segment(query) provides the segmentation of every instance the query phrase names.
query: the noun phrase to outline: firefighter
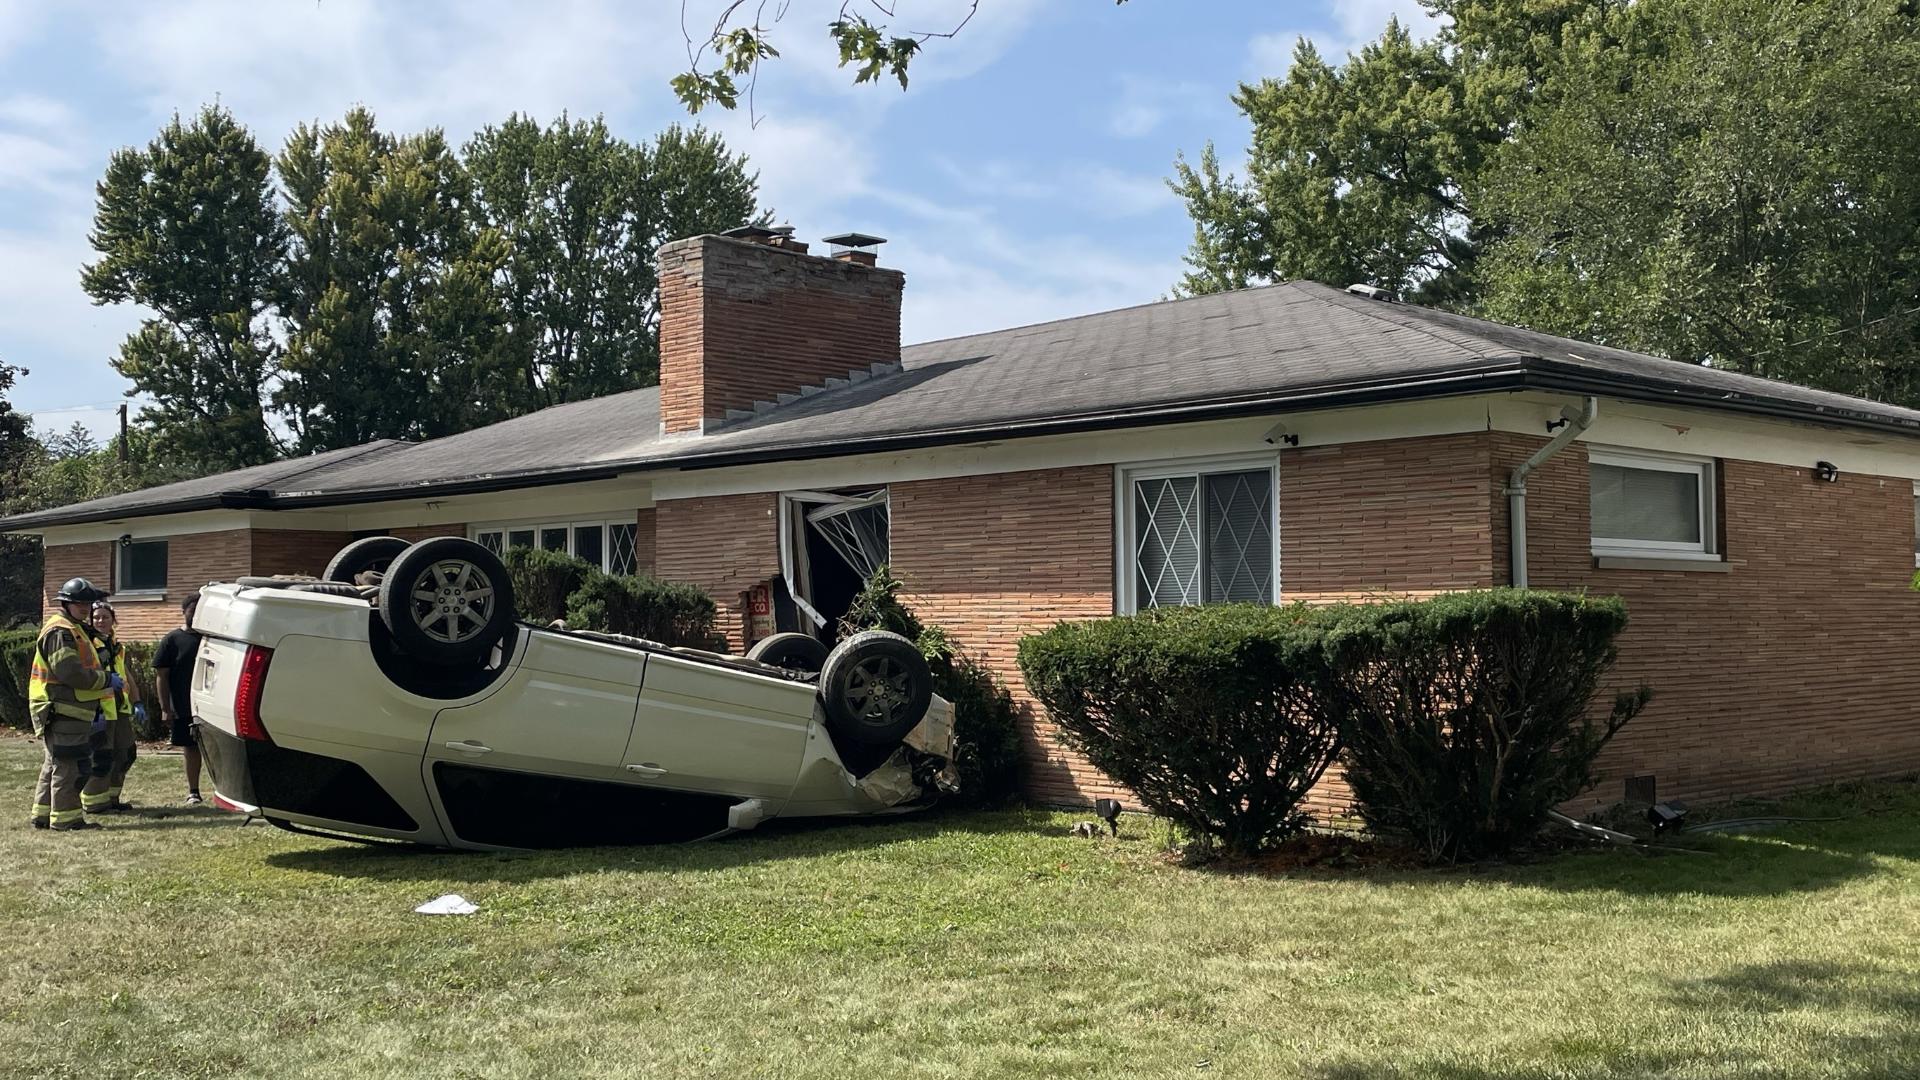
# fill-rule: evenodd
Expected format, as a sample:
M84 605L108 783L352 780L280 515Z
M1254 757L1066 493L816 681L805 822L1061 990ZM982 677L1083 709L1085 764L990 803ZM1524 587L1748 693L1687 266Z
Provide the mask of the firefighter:
M146 717L138 686L128 677L125 649L116 636L117 619L112 605L104 599L93 603L91 625L95 647L103 668L117 676L125 687L101 703L108 723L106 733L94 741L91 763L91 774L81 794L82 808L88 814L126 812L133 807L120 798L127 774L136 756L136 722L144 727Z
M28 704L35 734L43 741L44 758L36 790L32 818L34 827L66 831L100 827L86 819L79 796L89 761L96 722L105 731L102 701L121 690L124 681L101 665L84 620L90 613L90 605L106 595L82 577L68 580L56 594L57 610L48 616L37 640L29 675Z

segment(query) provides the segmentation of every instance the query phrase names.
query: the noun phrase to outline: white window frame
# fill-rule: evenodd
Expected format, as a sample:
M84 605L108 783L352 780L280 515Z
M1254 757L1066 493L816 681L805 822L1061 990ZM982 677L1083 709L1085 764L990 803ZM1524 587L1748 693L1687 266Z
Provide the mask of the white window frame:
M1700 540L1696 542L1657 541L1628 538L1610 538L1597 535L1590 520L1591 551L1594 556L1720 561L1717 542L1718 525L1716 512L1718 473L1717 462L1711 458L1609 448L1589 448L1588 463L1635 469L1689 474L1697 478L1698 515Z
M1117 611L1122 614L1138 613L1137 574L1134 541L1136 516L1135 481L1187 477L1203 478L1216 473L1267 471L1271 493L1268 523L1272 538L1272 603L1279 604L1284 591L1281 575L1280 487L1279 456L1276 452L1263 454L1218 456L1137 462L1115 466L1115 594ZM1204 595L1205 581L1203 561L1202 586Z
M539 546L541 532L546 529L565 528L567 532L567 554L575 554L575 530L582 527L601 527L602 535L600 569L611 573L611 562L613 555L612 528L617 525L637 526L637 512L618 517L550 519L528 519L470 524L468 528L468 539L483 544L482 535L488 533L501 533L501 551L505 550L506 535L510 532L531 530L534 534L535 548ZM636 565L635 573L641 569Z
M167 578L171 576L172 567L169 537L149 537L116 544L114 555L113 580L113 595L115 599L136 599L148 597L163 597L167 587ZM127 580L133 546L156 543L166 547L167 572L159 584L139 587L121 587Z
M1916 516L1916 539L1915 562L1916 568L1920 568L1920 516ZM1920 514L1920 481L1914 481L1913 486L1916 508L1916 515Z

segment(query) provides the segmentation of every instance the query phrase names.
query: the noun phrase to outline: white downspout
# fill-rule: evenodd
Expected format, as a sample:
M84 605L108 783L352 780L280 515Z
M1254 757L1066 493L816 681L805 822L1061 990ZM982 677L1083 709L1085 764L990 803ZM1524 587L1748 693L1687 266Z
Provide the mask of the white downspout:
M1596 397L1587 396L1578 412L1571 406L1564 407L1561 414L1565 424L1557 434L1511 473L1509 484L1505 489L1509 502L1511 585L1516 588L1528 588L1526 509L1526 477L1588 429L1597 417L1598 406Z

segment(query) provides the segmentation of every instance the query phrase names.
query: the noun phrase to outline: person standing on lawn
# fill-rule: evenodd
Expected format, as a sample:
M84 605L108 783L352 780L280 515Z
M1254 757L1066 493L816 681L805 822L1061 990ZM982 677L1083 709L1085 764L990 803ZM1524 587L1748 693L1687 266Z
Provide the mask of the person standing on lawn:
M30 823L35 827L66 831L101 827L86 819L80 797L96 722L105 720L101 702L122 688L122 681L101 664L85 624L92 603L106 596L84 577L67 581L56 595L57 607L47 618L37 639L29 673L28 704L34 732L43 742L44 758L36 787Z
M92 773L82 792L81 801L86 814L117 813L131 810L133 806L121 799L126 776L136 756L136 722L144 728L146 711L138 686L128 675L125 649L116 637L117 617L110 603L102 599L93 605L91 625L96 649L102 666L119 677L124 688L102 704L107 720L106 737L97 739L93 750Z
M183 625L171 631L164 637L156 650L152 661L157 681L157 694L163 718L169 722L171 745L182 748L188 792L185 801L188 806L203 803L199 788L201 753L193 733L190 694L192 673L200 645L200 635L191 627L199 593L191 593L182 601Z

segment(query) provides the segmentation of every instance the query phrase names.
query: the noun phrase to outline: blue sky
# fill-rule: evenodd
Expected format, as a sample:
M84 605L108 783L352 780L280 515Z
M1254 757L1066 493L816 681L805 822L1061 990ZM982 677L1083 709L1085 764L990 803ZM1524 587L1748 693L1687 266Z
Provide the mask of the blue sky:
M804 239L852 229L889 237L881 259L907 273L905 337L913 342L1156 300L1177 280L1191 229L1180 204L1162 185L1180 151L1193 157L1211 139L1229 164L1242 158L1248 130L1227 99L1239 81L1283 73L1294 39L1306 34L1336 57L1377 35L1390 13L1431 32L1415 0L1129 0L986 0L959 38L929 45L905 94L890 86L854 88L835 62L823 26L839 5L831 0L793 0L776 32L783 59L765 71L757 92L757 125L743 112L701 114L759 168L763 200ZM666 84L686 63L677 1L434 4L337 0L50 5L33 0L0 0L0 358L31 369L14 398L44 429L80 419L104 433L126 384L107 363L142 314L136 307L95 308L78 287L96 180L113 148L146 142L171 113L222 101L274 151L300 120L331 120L359 102L396 131L440 126L456 141L516 110L539 116L604 114L618 132L637 141L686 116ZM964 0L899 0L897 27L950 25ZM688 0L689 12L718 11L720 0Z

